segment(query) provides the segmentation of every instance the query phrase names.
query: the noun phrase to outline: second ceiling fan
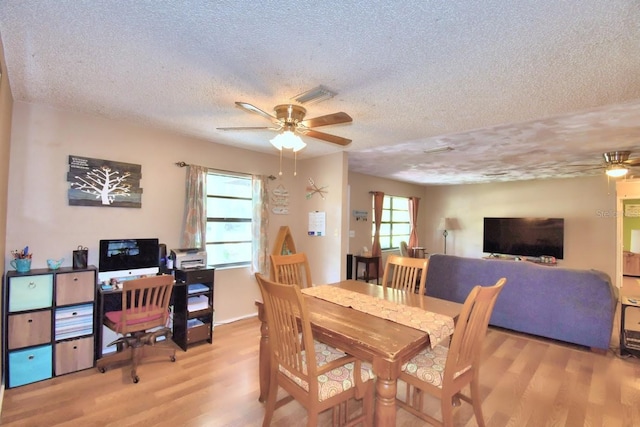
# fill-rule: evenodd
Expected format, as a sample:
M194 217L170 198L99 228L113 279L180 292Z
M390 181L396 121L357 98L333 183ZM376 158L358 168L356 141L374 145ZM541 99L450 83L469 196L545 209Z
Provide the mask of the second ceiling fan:
M352 122L353 120L347 113L341 112L321 116L305 120L306 110L304 107L294 104L282 104L274 107L275 115L270 114L259 108L251 104L244 102L235 102L236 105L246 111L257 114L271 121L276 126L242 127L219 127L218 130L248 130L267 129L277 131L289 131L322 140L339 145L345 146L351 143L350 139L318 131L312 128Z

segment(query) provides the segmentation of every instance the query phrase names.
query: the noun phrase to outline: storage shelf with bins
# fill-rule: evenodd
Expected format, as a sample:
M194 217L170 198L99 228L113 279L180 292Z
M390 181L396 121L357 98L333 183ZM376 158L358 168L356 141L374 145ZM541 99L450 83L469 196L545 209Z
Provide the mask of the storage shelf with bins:
M173 325L173 339L176 344L186 351L188 346L200 342L212 343L214 316L214 268L175 270L176 283L173 292L174 302Z
M56 270L44 269L34 269L26 273L11 271L7 272L5 277L6 283L4 296L5 340L6 356L5 365L8 388L20 386L76 371L93 367L94 363L94 340L96 268L91 266L85 269L60 268Z

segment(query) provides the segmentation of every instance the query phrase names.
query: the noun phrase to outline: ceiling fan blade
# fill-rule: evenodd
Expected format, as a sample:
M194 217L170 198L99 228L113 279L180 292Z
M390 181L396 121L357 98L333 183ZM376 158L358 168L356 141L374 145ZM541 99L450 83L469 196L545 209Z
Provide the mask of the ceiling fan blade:
M353 120L347 113L340 112L300 121L300 124L309 128L344 123L352 122Z
M300 133L302 133L307 136L313 137L314 138L323 140L340 145L345 146L351 143L351 140L337 136L317 131L310 129L306 129Z
M219 127L215 129L220 130L226 131L229 130L261 130L265 129L272 130L279 130L279 128L275 128L266 126L263 126L259 127Z
M278 119L274 116L258 108L251 104L243 102L235 102L236 105L241 108L249 112L257 114L266 118L269 120L273 121L275 123L279 123Z
M640 166L640 158L636 158L634 159L630 159L626 161L623 162L623 164L630 166Z

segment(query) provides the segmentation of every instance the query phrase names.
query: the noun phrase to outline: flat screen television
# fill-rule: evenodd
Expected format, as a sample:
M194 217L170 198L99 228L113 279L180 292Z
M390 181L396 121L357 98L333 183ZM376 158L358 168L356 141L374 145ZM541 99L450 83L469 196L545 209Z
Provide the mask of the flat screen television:
M139 276L153 275L159 273L159 239L155 238L143 238L139 239L110 239L100 240L99 247L99 282L109 281L112 278L133 278Z
M496 218L484 217L483 251L484 253L534 257L551 256L557 259L563 259L564 234L564 218Z

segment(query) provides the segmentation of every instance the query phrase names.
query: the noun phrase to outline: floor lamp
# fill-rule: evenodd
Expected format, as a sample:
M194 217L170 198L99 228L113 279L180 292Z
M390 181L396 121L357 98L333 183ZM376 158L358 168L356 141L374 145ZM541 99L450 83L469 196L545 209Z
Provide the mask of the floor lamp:
M457 228L455 224L455 220L452 218L441 218L440 223L438 228L439 230L443 230L444 244L444 254L448 253L447 252L446 246L448 233L448 230L454 230Z

